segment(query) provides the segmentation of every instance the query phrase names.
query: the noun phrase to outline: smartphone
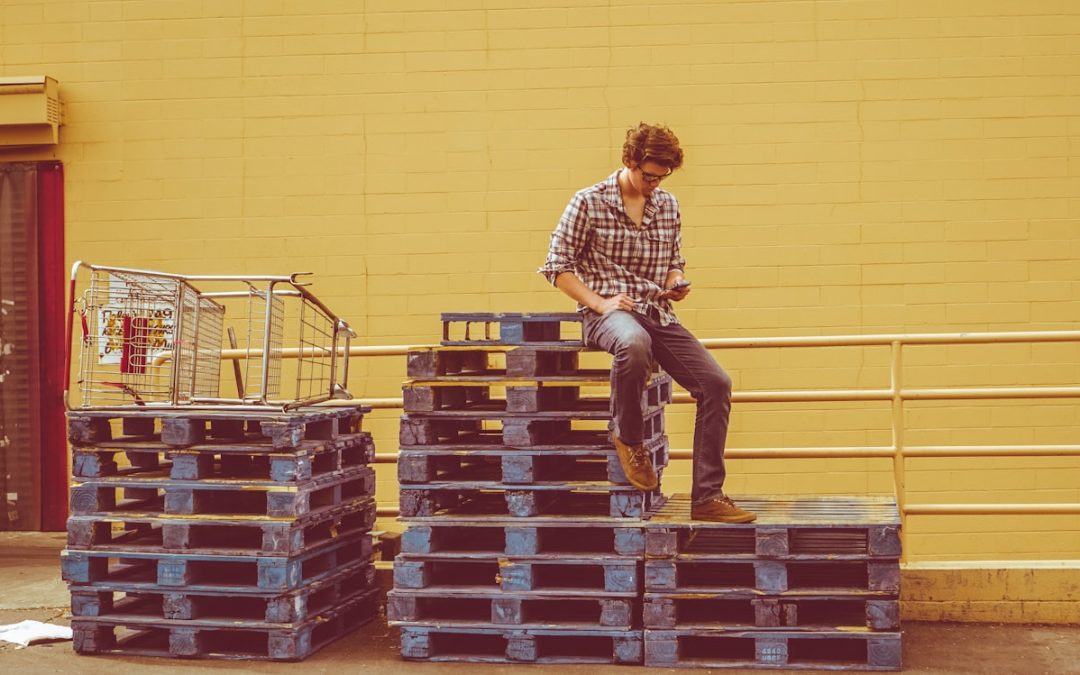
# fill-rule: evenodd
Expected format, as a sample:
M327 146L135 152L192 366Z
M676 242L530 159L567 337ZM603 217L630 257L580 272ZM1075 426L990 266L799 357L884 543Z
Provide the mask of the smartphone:
M677 290L691 285L690 280L682 279L673 285L667 290Z

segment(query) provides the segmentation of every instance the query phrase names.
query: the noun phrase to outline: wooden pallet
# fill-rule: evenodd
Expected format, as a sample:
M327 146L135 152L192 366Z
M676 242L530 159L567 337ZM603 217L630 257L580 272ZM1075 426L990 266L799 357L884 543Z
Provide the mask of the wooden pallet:
M609 597L594 593L588 595L568 594L537 597L531 594L462 592L393 589L387 595L387 618L390 626L469 627L477 628L513 625L530 628L617 628L632 629L637 622L637 598Z
M757 521L736 525L691 520L689 495L676 494L651 519L646 529L647 555L652 558L721 558L725 560L762 558L820 560L898 559L900 555L900 519L895 500L891 497L846 496L796 497L792 496L744 497L737 500L740 506L758 514Z
M899 601L895 596L876 598L829 595L814 596L748 597L738 597L734 594L685 593L648 593L644 594L643 623L646 628L665 629L702 629L723 627L729 629L778 628L788 630L855 630L894 631L900 628Z
M443 336L442 345L471 345L475 344L498 345L540 345L583 346L581 335L582 316L578 313L443 313L441 317L443 325ZM481 334L476 333L476 324L480 325Z
M142 591L134 593L102 586L86 587L75 585L71 587L71 611L73 616L107 618L115 621L154 618L174 620L213 620L241 623L297 624L317 616L354 596L375 588L377 582L374 564L359 560L347 563L328 576L299 589L283 593L275 593L191 592L185 589Z
M233 555L296 555L317 545L347 535L370 531L376 520L376 506L373 499L362 498L295 519L290 518L268 519L256 517L240 518L214 517L117 516L105 518L94 516L72 516L68 521L68 546L75 549L119 552L148 551L155 552L200 551Z
M211 478L238 478L284 482L304 481L317 477L333 475L355 466L370 464L374 459L375 448L370 432L343 434L332 440L304 440L293 449L275 450L264 436L251 434L244 439L191 446L178 450L157 441L113 441L86 448L74 447L72 473L75 478L99 478L109 476L158 476L166 468L172 480L199 480ZM115 460L118 456L126 460L123 465Z
M574 629L456 628L403 626L401 630L401 656L408 660L513 663L588 663L641 664L643 647L642 631L601 629Z
M425 379L455 377L490 378L496 379L503 378L577 376L586 376L598 379L608 379L610 369L580 369L579 354L585 350L578 346L567 347L476 346L452 347L440 346L436 347L413 347L407 351L407 376L411 379Z
M610 388L606 372L603 377L564 376L560 377L504 379L468 377L445 377L438 379L420 379L407 381L403 386L404 412L409 413L432 413L475 410L514 413L591 411L610 407L610 395L584 394L581 390L589 388L596 390ZM643 409L671 403L672 398L672 379L668 374L656 373L646 383L641 399Z
M305 440L331 440L339 435L358 431L363 417L372 408L361 406L337 407L308 407L284 412L277 408L265 411L196 409L188 410L160 410L148 406L119 410L76 410L67 412L69 440L73 446L88 447L119 440L143 441L156 439L173 448L205 443L209 439L242 439L255 431L270 439L273 449L293 448ZM115 419L122 423L122 437L113 439L111 422Z
M191 621L147 619L72 618L75 651L79 654L106 654L126 656L154 656L176 658L297 661L306 658L321 648L377 617L379 590L372 589L297 625L287 626L254 623L238 626L228 621Z
M669 560L647 560L645 567L646 590L653 592L670 592L724 593L751 590L764 594L810 591L851 595L867 593L874 594L898 594L900 585L899 564L897 560L868 561L864 560L736 560L713 559L706 560L677 558Z
M505 448L470 450L459 449L441 450L406 448L399 453L397 465L399 482L405 484L460 481L465 482L485 481L508 484L529 484L551 482L603 481L623 485L629 484L612 445L584 449L546 448ZM662 435L644 444L655 468L662 469L668 465L668 440Z
M596 433L583 434L574 428L574 423L581 421L610 421L611 416L606 406L603 410L520 413L461 411L402 415L399 433L399 442L402 447L425 446L497 444L514 447L569 445L581 442L581 437L597 439ZM664 433L664 413L662 405L644 410L643 439L652 439Z
M415 489L407 485L401 485L399 499L401 519L408 519L452 515L532 517L548 515L571 516L607 516L615 518L644 518L662 502L663 497L659 490L647 494L629 486L604 484L558 486L491 485L489 489L471 488L461 484L430 484Z
M370 560L373 550L372 536L366 532L342 537L320 544L301 554L292 556L215 555L202 552L165 553L145 552L119 552L66 549L61 552L61 570L63 579L73 585L96 586L133 592L182 589L186 592L218 591L238 593L283 592L299 588L330 576L341 566L351 562Z
M242 515L297 518L306 514L329 510L349 502L370 497L374 494L375 482L374 469L361 464L333 475L296 483L234 479L172 480L163 469L158 476L110 476L82 480L71 487L70 505L72 514L104 517L115 515L168 515L231 516Z
M553 556L539 559L466 559L424 558L403 554L394 559L394 585L395 589L472 590L483 592L498 589L510 592L529 592L534 595L588 594L594 592L621 594L637 597L641 589L640 561L621 557L609 558L591 557L587 558L557 557Z
M416 417L457 417L469 412L494 413L498 416L515 413L556 413L590 418L589 414L610 409L610 395L584 395L581 390L588 387L608 388L608 380L572 379L549 379L481 380L474 378L444 378L440 380L410 380L403 387L404 411ZM672 399L672 378L667 374L659 373L653 375L645 385L641 398L642 409L647 410L670 403ZM505 392L503 398L497 397L500 390Z
M661 668L672 667L772 669L869 670L899 670L901 666L901 633L863 633L844 631L797 632L725 630L646 630L644 634L646 666Z
M621 525L589 522L571 518L549 519L539 524L533 524L538 519L530 519L529 523L492 520L459 519L447 518L442 522L423 524L412 523L401 537L401 553L456 559L471 557L515 557L545 555L592 555L641 557L644 553L644 531L640 524L632 521Z

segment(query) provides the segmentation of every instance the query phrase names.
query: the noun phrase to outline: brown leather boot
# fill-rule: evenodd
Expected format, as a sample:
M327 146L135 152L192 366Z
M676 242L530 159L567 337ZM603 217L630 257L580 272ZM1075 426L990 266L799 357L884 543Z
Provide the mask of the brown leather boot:
M697 520L728 523L747 523L756 520L757 514L740 508L727 496L711 499L701 504L695 504L691 506L691 519Z
M658 488L658 479L649 454L644 448L642 444L628 445L617 436L613 436L618 458L629 483L640 490L650 492Z

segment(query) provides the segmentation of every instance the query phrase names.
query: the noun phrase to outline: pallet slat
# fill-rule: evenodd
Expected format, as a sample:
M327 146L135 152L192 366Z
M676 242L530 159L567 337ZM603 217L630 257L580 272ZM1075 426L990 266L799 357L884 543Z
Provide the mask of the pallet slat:
M641 583L640 562L630 559L555 558L538 560L506 559L464 559L458 560L418 558L403 553L394 560L394 589L419 589L460 591L500 589L504 591L564 595L570 592L587 595L596 592L627 594L635 597L640 593Z
M74 478L133 477L159 476L166 471L172 480L188 480L240 478L281 482L296 482L335 474L355 466L370 464L374 459L374 444L370 433L343 434L332 440L303 441L294 448L275 450L264 437L252 435L230 442L226 441L177 449L157 441L115 441L95 446L74 448L72 472ZM124 467L117 461L117 457L127 460Z
M774 668L840 670L899 670L901 666L901 638L899 633L806 632L673 630L655 630L645 629L645 666L660 667L732 668Z
M452 484L439 488L428 486L418 489L402 486L400 492L400 518L405 519L468 515L476 518L509 516L523 518L546 516L601 517L642 519L663 502L663 495L658 491L646 493L631 487L600 485L593 490L561 487L527 490L519 485L510 485L488 491L465 488Z
M638 630L617 630L499 629L467 629L403 626L401 630L401 656L408 660L513 663L607 663L636 665L642 662L643 647L642 632Z
M204 443L208 439L238 439L256 431L268 438L275 449L292 448L305 440L328 440L359 429L363 416L372 409L364 406L350 407L317 407L297 409L284 412L279 409L234 411L208 409L176 410L157 410L152 407L133 408L121 411L99 410L75 410L67 412L69 441L75 446L86 447L122 440L142 441L156 439L171 447L183 447ZM119 439L113 439L111 422L115 420L122 422L123 434Z
M191 591L182 587L169 590L142 590L136 593L101 585L88 587L76 585L71 586L72 616L98 618L118 622L156 618L166 620L200 620L205 626L211 621L223 622L227 626L274 624L298 624L375 587L376 572L373 564L368 561L358 560L343 565L331 575L299 589L283 593L239 595L233 592Z
M497 412L485 413L473 411L462 411L439 414L410 414L401 416L399 439L401 447L420 446L498 444L513 447L570 445L584 441L590 443L606 438L604 434L574 429L573 424L577 421L610 421L610 412L606 409L591 412L510 414ZM663 407L656 407L645 411L643 423L643 438L651 439L664 433Z
M469 521L455 520L451 522L412 523L401 537L402 553L454 558L483 557L560 556L587 554L596 555L614 555L640 557L644 552L644 531L638 522L631 522L623 526L591 523L574 519L551 521L542 524L524 523L509 523L504 521Z
M149 551L166 552L186 551L238 555L295 555L342 536L370 531L376 520L376 505L373 499L362 498L344 503L332 509L306 515L300 518L266 519L192 518L153 516L120 516L105 518L94 516L73 516L68 519L68 546L75 549L123 552Z
M375 487L375 472L364 464L341 472L293 484L239 479L209 479L186 481L175 480L165 476L143 477L124 476L83 479L72 486L70 504L72 514L106 517L113 515L179 515L224 516L247 515L269 517L297 517L322 510L329 510L348 502L373 496Z
M457 594L444 591L428 592L394 589L387 594L387 615L390 626L474 627L516 626L540 628L581 628L596 627L629 629L635 626L638 602L636 598L588 596L567 594L539 597L532 595L502 593L490 594L474 591Z
M377 611L378 589L373 589L291 628L254 626L232 627L214 622L204 626L197 621L180 621L94 618L75 617L71 620L75 651L80 654L108 654L126 656L161 656L175 658L242 660L271 660L294 661L306 658L324 646L375 618Z
M108 552L65 549L61 554L62 579L74 585L99 586L133 592L171 590L182 587L186 592L209 591L214 592L255 593L267 591L289 591L328 577L341 565L358 560L371 560L373 543L369 532L344 537L316 546L300 555L288 556L252 556L212 555L194 552L174 553Z
M602 446L592 450L582 450L506 448L475 450L434 450L414 448L403 449L398 456L398 479L400 483L464 482L489 481L496 483L517 484L558 481L605 481L613 484L624 485L629 484L612 446ZM667 467L668 462L668 444L666 436L662 435L645 443L655 468Z
M584 346L580 336L582 317L579 313L442 313L443 331L442 345L531 345ZM477 334L473 324L481 324L482 333ZM574 335L568 331L572 326Z
M844 596L808 597L736 597L727 594L681 593L660 594L647 592L644 596L643 621L645 627L658 629L695 628L737 629L772 628L811 630L831 629L888 631L900 628L899 601L894 597L872 598Z

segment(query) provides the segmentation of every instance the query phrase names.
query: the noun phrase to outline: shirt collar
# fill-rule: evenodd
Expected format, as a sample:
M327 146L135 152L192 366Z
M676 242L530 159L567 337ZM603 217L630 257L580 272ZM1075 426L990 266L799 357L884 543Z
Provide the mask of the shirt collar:
M623 168L619 168L612 173L603 183L604 197L605 201L617 207L621 210L624 210L620 189L618 182L618 176ZM646 208L657 206L657 194L659 190L654 190L646 199Z

